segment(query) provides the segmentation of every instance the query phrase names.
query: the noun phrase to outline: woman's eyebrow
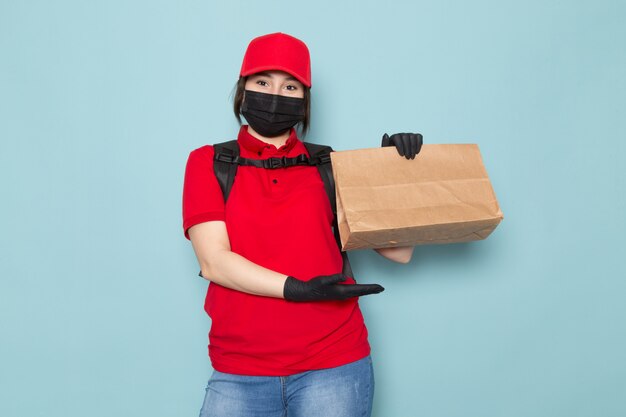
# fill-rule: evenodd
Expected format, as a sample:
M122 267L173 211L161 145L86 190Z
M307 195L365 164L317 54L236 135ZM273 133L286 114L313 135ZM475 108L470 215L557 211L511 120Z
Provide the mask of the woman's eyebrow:
M266 76L270 78L274 78L273 77L270 73L264 72L260 72L253 75L262 76ZM298 81L295 77L291 76L289 76L285 79L287 80L294 81Z

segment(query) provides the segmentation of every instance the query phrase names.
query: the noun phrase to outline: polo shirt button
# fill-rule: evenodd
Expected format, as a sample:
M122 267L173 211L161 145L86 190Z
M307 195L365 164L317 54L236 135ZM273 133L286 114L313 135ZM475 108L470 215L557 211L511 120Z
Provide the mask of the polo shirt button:
M277 183L277 179L273 179L273 183Z
M259 151L257 152L259 156L263 154L261 153L263 152Z

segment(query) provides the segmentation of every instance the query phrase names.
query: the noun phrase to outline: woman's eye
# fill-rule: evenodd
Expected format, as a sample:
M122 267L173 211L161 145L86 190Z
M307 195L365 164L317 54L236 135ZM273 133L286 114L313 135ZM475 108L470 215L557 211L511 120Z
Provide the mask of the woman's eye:
M260 80L256 82L258 83L256 84L262 83L268 84L265 82L267 81ZM264 84L260 84L262 85Z
M289 87L293 87L294 88L290 90L293 91L297 90L297 87L293 85L288 85L287 87L289 90Z

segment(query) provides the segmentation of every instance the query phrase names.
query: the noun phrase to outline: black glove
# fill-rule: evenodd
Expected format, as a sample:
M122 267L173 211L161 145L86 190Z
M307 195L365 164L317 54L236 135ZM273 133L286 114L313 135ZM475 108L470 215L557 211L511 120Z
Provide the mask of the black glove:
M390 146L395 146L400 156L404 156L408 159L414 159L421 149L423 141L423 136L418 133L400 133L392 134L390 138L385 132L382 139L381 147Z
M343 300L348 298L382 292L384 288L377 284L337 284L337 282L344 281L348 278L345 274L340 273L338 274L317 276L308 281L300 280L292 276L288 276L284 286L283 293L285 299L289 301L305 301L328 300Z

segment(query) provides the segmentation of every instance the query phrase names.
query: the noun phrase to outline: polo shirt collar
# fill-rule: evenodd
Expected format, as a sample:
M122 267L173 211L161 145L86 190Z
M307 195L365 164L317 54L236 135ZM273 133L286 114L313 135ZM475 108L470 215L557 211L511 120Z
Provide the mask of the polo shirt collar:
M294 126L290 130L290 134L284 145L276 149L275 145L263 141L251 135L247 130L248 126L244 124L240 128L237 139L239 144L251 152L257 153L262 151L266 148L273 148L278 151L288 153L295 145L299 141Z

